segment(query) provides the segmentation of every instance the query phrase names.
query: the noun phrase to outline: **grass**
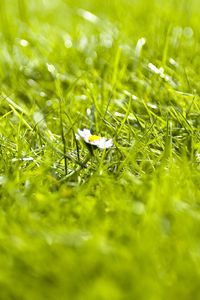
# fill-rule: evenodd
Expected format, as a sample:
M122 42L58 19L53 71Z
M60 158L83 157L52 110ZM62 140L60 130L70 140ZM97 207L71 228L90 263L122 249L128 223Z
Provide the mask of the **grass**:
M0 0L0 84L0 150L1 154L0 169L0 299L6 300L75 299L119 300L140 299L200 299L199 289L200 271L200 188L200 141L199 68L200 64L199 1L114 0L110 1L76 0L33 1L19 0L8 1ZM78 128L89 128L94 133L113 139L114 146L110 149L101 151L96 149L93 156L83 143L74 139Z

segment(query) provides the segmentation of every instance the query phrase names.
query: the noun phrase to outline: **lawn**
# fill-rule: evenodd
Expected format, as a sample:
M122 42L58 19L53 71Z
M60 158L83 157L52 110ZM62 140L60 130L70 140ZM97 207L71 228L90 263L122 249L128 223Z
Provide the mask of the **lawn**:
M0 0L0 207L0 300L147 300L180 300L200 299L200 86L199 72L200 68L200 9L198 0L42 0ZM86 141L77 134L85 129L91 130L91 141ZM90 145L97 141L100 135L103 141L109 141L109 147Z

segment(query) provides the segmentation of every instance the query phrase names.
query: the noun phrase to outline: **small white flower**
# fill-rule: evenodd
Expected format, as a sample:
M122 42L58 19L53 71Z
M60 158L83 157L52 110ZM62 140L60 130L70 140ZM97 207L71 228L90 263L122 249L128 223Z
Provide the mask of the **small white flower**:
M111 148L113 144L112 139L107 140L105 137L98 136L96 135L92 135L90 131L91 130L85 129L82 130L78 129L78 133L76 134L76 138L77 140L82 139L86 144L102 149L106 149Z

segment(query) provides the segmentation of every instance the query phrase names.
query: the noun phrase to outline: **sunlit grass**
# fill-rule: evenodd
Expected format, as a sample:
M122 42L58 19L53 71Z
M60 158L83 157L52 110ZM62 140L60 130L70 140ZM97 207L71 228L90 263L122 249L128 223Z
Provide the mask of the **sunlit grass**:
M199 186L200 140L199 69L200 64L199 1L153 1L143 0L85 1L56 0L50 1L0 0L0 107L0 198L0 299L60 299L178 299L199 299L200 261L199 234L200 210L199 206L200 192ZM94 147L84 139L77 141L77 132L87 127L94 138L105 137L106 141L112 139L113 147Z

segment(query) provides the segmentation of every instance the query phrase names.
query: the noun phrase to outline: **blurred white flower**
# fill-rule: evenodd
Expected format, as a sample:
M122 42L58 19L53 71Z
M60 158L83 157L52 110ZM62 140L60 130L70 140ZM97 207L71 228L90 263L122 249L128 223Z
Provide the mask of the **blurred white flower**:
M87 145L89 145L102 149L106 149L111 148L113 144L112 139L107 140L105 137L98 136L96 135L92 135L90 131L91 130L85 129L82 130L78 129L78 133L76 135L76 139L78 140L82 139Z

